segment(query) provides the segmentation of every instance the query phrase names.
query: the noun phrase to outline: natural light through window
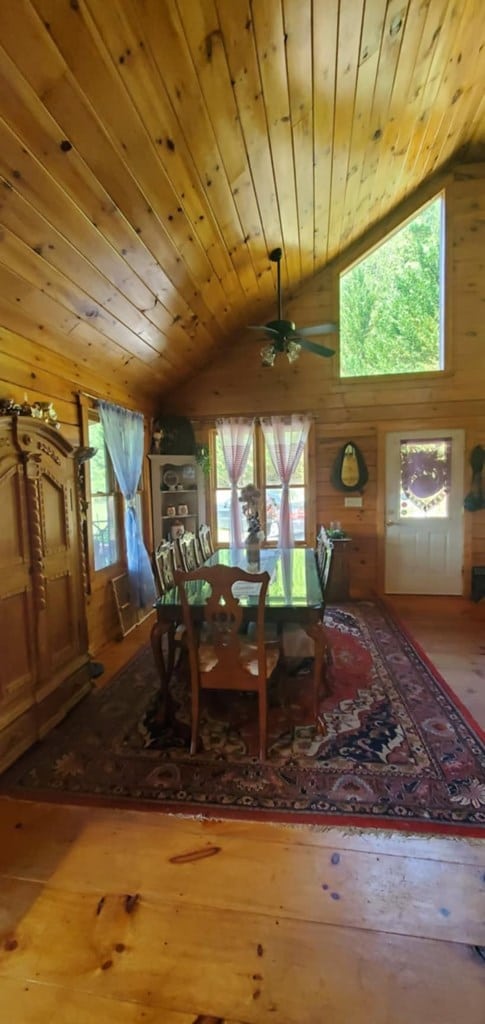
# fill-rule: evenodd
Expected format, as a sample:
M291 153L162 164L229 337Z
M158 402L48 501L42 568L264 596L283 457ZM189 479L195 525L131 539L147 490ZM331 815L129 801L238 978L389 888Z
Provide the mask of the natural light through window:
M444 198L440 195L421 209L416 215L340 276L340 377L346 377L438 371L444 369L443 322Z
M97 571L117 562L119 553L114 481L112 469L106 448L102 424L99 420L89 419L89 444L97 449L96 453L89 463L89 467L91 486L91 521L94 569Z

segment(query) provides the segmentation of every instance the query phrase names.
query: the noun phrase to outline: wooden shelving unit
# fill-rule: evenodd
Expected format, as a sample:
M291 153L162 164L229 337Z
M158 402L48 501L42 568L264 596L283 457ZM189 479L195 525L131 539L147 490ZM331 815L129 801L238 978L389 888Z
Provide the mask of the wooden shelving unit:
M203 474L193 455L158 455L150 454L151 488L154 540L155 550L163 539L172 539L172 527L179 523L184 526L185 531L196 532L206 516L204 479Z

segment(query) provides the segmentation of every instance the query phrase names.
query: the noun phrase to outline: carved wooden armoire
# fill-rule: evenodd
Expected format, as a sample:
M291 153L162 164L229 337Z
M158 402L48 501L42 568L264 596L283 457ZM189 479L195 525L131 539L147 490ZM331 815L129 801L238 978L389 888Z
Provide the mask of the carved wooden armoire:
M44 735L89 688L89 665L84 599L82 542L81 538L75 451L51 426L39 419L20 416L0 418L0 771L12 762L33 742Z

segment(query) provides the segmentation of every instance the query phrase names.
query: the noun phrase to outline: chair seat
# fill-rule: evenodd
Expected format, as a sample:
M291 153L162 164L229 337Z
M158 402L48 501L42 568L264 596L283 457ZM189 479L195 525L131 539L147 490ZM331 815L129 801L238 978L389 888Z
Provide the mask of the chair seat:
M209 673L219 661L217 649L214 645L201 643L198 649L198 660L200 672ZM241 657L241 663L246 671L251 675L258 677L259 670L257 652L257 648L249 643L247 644L242 644L240 649ZM279 650L275 648L267 648L265 651L266 674L268 678L273 672L279 659Z

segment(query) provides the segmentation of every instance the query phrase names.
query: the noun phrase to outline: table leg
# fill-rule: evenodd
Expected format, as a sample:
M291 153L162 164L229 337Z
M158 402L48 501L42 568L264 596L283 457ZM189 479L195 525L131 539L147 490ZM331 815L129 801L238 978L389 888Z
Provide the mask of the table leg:
M325 625L320 621L305 626L305 630L307 634L314 642L314 664L313 687L313 707L315 720L317 720L319 711L319 694L322 683L325 694L329 692L326 677L326 672L328 643Z

